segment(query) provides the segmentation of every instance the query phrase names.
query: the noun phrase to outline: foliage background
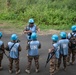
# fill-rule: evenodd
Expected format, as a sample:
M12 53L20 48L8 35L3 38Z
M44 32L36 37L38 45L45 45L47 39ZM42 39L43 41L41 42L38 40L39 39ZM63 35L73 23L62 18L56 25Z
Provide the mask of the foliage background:
M29 17L30 18L34 18L35 22L40 28L44 30L45 29L52 29L63 30L70 29L70 27L74 24L76 24L76 0L9 0L10 1L10 5L8 8L7 3L8 0L4 0L0 0L0 23L5 23L3 22L10 23L10 25L12 25L19 28L23 28L28 22Z

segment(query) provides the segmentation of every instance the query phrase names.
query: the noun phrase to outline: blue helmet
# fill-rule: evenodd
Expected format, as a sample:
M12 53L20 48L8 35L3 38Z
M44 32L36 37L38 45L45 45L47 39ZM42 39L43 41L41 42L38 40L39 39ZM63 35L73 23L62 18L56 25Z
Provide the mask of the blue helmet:
M58 35L54 34L55 35L52 35L51 39L56 42L57 40L58 42Z
M73 25L71 28L72 31L76 31L76 25Z
M31 24L29 23L34 23L34 19L30 18L32 19L29 19L28 23Z
M66 38L66 32L61 32L60 34L61 38Z
M2 37L2 32L0 32L0 37Z
M37 38L37 34L36 33L32 33L31 38L32 40L36 40Z
M16 34L12 34L11 36L11 40L15 41L16 39L17 41L18 36Z

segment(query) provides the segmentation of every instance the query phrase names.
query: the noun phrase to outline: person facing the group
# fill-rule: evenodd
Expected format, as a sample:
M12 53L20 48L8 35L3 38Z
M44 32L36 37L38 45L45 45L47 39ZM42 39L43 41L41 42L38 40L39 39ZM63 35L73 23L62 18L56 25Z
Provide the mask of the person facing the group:
M15 62L16 70L16 74L19 74L20 73L19 62L19 52L21 51L21 47L19 43L18 41L17 43L18 36L16 34L12 34L11 36L11 40L13 41L8 42L7 47L6 45L6 50L9 51L9 73L12 73L13 72L12 68L13 70L13 62Z
M32 17L30 20L29 18L28 24L24 30L24 34L26 34L27 42L31 40L31 35L33 32L37 33L38 29L38 28L34 23L34 19Z
M49 49L49 53L51 54L50 65L50 75L52 75L56 72L54 71L57 71L58 61L59 57L60 53L59 55L60 47L58 43L58 35L55 34L51 36L53 37L51 38L53 42L52 45L51 49Z
M37 34L36 33L32 33L31 36L31 41L28 42L28 47L27 45L28 49L27 47L28 53L28 57L27 55L28 59L28 65L25 71L27 72L25 73L30 73L31 69L32 60L34 59L36 68L36 72L39 72L39 50L37 50L41 48L41 44L37 39Z
M67 65L70 65L70 58L71 58L71 62L72 66L75 62L76 49L76 25L73 25L71 28L72 32L70 33L68 33L68 38L70 42L69 51L69 52L67 60ZM72 59L71 57L71 53L72 55Z
M2 36L2 32L0 32L0 70L2 70L2 65L3 53L5 52L4 49L4 42L1 40Z
M59 69L61 64L62 58L63 56L63 60L64 70L66 70L66 64L67 66L66 62L68 61L66 61L68 53L69 43L69 39L68 41L67 36L65 32L61 32L60 35L61 38L58 43L59 43L60 47L60 56L58 62L58 69Z

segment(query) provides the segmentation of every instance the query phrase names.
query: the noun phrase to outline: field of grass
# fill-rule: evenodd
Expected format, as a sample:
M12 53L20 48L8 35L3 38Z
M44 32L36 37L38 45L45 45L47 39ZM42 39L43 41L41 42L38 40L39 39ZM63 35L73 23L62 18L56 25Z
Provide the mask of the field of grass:
M33 18L35 21L35 25L36 23L38 27L42 30L48 30L52 29L59 30L68 30L70 29L72 25L76 24L76 1L74 0L21 0L23 1L19 0L9 0L8 1L10 1L10 6L8 7L7 5L7 0L2 0L0 0L0 30L15 31L19 32L23 31L24 28L28 23L29 18Z

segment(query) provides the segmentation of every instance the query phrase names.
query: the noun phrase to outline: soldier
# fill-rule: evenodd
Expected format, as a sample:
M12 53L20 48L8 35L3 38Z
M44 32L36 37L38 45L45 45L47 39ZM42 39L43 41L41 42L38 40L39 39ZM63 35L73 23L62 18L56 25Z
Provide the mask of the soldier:
M2 40L1 41L2 36L2 32L0 32L0 70L2 70L2 65L1 65L3 57L3 53L5 52L4 49L4 44Z
M68 33L68 38L70 42L69 51L69 52L67 60L67 65L70 65L70 58L71 58L71 62L72 66L75 62L76 49L76 25L73 25L71 28L72 32L70 33ZM71 57L71 53L72 55L72 59Z
M36 34L38 30L39 31L38 27L34 24L34 19L30 18L32 19L29 19L28 23L29 23L24 30L24 34L26 34L27 40L27 42L31 40L31 35L34 31Z
M61 40L59 40L60 50L60 57L58 61L58 68L60 68L62 56L63 58L64 71L65 69L66 71L66 61L67 63L66 59L68 54L68 50L69 46L68 48L69 42L69 41L66 37L66 33L65 32L61 32L60 34L61 38Z
M28 49L27 47L28 53L28 65L26 70L24 70L28 73L30 73L32 61L34 58L36 68L36 72L39 72L39 52L38 47L40 49L41 48L41 44L40 43L37 39L37 34L36 33L32 33L31 36L32 41L28 42L28 47L27 45Z
M11 40L13 41L7 43L9 44L6 46L6 50L9 51L9 73L10 73L14 72L12 71L13 65L14 60L15 62L16 70L16 74L19 74L20 73L19 62L19 52L21 51L21 47L19 43L17 42L18 36L16 34L12 34L11 36Z
M58 35L54 34L52 37L53 45L52 43L52 47L53 48L49 49L49 53L51 54L50 65L50 75L54 75L55 71L57 71L58 61L59 57L59 53L60 47L58 43ZM52 54L53 54L53 55L52 56Z

